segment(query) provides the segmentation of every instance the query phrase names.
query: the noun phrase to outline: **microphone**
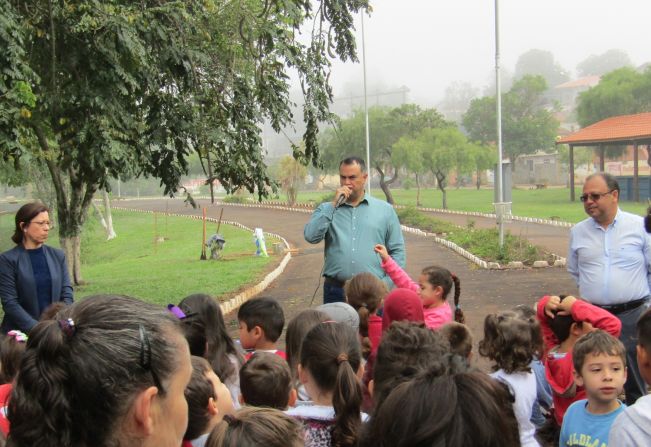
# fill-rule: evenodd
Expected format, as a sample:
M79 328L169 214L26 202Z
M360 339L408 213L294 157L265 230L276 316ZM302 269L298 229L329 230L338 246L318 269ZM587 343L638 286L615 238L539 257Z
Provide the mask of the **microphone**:
M345 195L341 194L337 199L335 206L335 209L339 208L346 200L347 199Z

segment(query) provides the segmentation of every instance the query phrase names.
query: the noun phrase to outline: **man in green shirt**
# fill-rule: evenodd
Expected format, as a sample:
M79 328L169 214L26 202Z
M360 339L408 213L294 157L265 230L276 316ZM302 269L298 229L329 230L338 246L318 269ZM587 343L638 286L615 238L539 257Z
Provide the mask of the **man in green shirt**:
M357 157L348 157L340 162L340 186L337 190L333 202L321 204L312 215L310 220L304 229L304 237L307 242L315 244L325 239L324 292L324 303L345 301L343 286L346 281L359 272L371 272L383 280L391 287L392 283L381 267L381 260L374 250L376 244L384 245L393 259L404 269L405 263L405 247L399 221L393 207L385 201L376 199L365 193L364 188L368 175L364 161Z

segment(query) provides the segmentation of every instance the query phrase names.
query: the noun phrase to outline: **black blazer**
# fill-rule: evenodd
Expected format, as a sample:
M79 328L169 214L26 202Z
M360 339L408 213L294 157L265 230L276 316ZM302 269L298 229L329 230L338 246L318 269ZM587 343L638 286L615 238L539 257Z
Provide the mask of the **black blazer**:
M28 253L21 243L0 255L0 299L5 314L0 327L3 333L16 329L27 333L36 323L40 316L36 285L30 258ZM51 277L52 295L52 301L63 301L69 304L73 303L73 289L70 283L64 251L43 245L44 251Z

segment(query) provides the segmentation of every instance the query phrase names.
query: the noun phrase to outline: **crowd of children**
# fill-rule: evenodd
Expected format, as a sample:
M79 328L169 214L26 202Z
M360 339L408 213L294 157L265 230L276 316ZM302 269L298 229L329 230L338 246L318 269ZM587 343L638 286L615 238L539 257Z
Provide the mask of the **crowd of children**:
M645 396L628 409L620 398L627 373L619 320L604 310L572 296L544 296L533 306L523 306L486 315L478 353L492 363L489 375L473 366L473 338L460 308L460 279L443 267L426 267L415 283L393 262L383 246L376 247L384 269L398 287L389 292L383 282L367 272L355 276L345 287L347 303L333 303L300 312L286 325L285 352L277 346L286 324L283 309L275 299L258 296L238 308L239 343L229 336L218 302L206 294L193 294L166 309L125 296L101 295L49 310L29 334L11 330L0 343L0 442L12 447L51 446L225 447L246 446L274 447L469 446L651 446L651 397ZM651 381L651 309L638 322L638 363L645 380ZM454 288L453 308L446 300Z

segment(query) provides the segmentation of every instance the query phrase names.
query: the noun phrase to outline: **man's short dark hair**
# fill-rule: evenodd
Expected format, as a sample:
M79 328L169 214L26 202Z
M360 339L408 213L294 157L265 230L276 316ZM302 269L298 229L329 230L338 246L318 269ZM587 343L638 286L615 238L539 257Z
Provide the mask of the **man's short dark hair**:
M258 326L263 330L265 339L275 343L281 335L285 322L282 307L275 299L267 297L258 297L245 302L239 309L238 314L238 320L245 323L249 331Z
M286 410L289 403L289 396L292 385L290 369L286 361L276 354L261 352L257 352L240 368L240 389L244 403L251 406L275 408L281 410Z
M573 349L573 362L575 371L580 375L585 359L588 354L596 355L605 354L620 357L625 367L626 365L626 351L624 346L621 341L603 330L598 329L582 336L578 339Z
M351 156L344 158L340 163L339 168L343 165L349 165L358 164L362 173L366 172L366 165L365 161L361 158L356 156Z
M606 184L609 191L615 191L620 192L620 188L618 182L615 177L608 173L604 172L599 172L591 174L587 177L585 181L586 183L590 180L596 177L602 178Z

